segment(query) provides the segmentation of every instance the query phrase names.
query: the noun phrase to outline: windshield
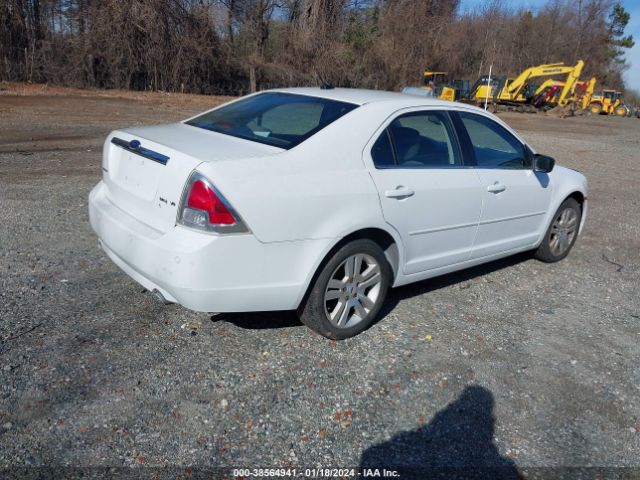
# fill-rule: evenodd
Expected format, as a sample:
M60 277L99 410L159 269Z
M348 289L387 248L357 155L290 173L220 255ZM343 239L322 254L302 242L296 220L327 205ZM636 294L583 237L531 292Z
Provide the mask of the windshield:
M358 105L314 97L276 92L270 92L253 96L233 103L204 114L186 122L186 124L216 132L286 149L290 149L301 143L323 128L357 107Z

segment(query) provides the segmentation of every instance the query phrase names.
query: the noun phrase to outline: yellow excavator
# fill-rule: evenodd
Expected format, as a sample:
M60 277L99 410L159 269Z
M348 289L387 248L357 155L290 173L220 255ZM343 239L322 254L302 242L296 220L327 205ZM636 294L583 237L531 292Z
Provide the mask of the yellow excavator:
M602 95L593 95L589 104L589 111L593 114L604 114L609 115L613 114L617 116L628 116L630 113L630 109L623 101L621 92L613 90L603 90Z
M588 82L581 82L581 84L576 87L575 95L575 99L579 104L582 110L587 110L591 102L595 89L596 81L596 77L592 77Z
M475 89L469 92L470 99L479 104L486 101L496 105L516 106L529 103L541 89L543 85L546 89L551 83L544 84L536 87L533 86L533 80L545 77L560 75L567 75L557 97L557 105L566 106L569 102L573 91L584 66L584 62L580 59L575 66L570 66L563 63L545 64L527 68L514 79L509 79L505 77L494 77L491 82L481 82L486 76L474 84Z
M537 108L546 110L557 106L558 100L562 90L563 90L566 82L553 79L547 79L538 87L537 87L531 100L531 104Z
M551 79L544 82L537 89L531 103L537 108L547 110L558 106L561 99L561 95L567 82ZM591 102L597 79L593 76L590 80L586 81L579 80L575 82L568 94L563 100L565 106L570 105L574 108L579 108L585 111Z

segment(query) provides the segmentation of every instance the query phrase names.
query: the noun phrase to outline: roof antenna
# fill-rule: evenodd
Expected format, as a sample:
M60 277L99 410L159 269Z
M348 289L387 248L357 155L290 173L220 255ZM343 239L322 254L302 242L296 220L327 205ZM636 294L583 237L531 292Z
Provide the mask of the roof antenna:
M320 85L320 89L325 90L330 90L335 88L331 82L325 80L322 75L321 75L317 69L313 69L316 75L320 81L321 87Z

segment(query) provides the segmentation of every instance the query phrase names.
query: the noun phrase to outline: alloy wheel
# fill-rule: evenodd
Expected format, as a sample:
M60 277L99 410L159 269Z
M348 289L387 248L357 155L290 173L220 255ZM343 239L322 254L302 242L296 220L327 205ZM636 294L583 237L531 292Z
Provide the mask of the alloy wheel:
M564 208L557 216L552 225L549 238L549 246L552 253L557 256L564 254L570 247L577 233L578 225L578 213L572 208Z
M325 313L329 321L338 328L350 328L364 320L375 306L380 294L382 283L382 276L380 266L374 257L362 253L348 256L333 272L328 282L324 295Z

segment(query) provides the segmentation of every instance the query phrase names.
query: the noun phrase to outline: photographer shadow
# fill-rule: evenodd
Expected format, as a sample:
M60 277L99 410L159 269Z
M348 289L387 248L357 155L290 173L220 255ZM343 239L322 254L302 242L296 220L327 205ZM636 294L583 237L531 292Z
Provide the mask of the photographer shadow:
M396 470L402 479L426 480L431 479L475 479L510 480L522 479L513 460L501 456L493 441L495 427L494 400L490 391L482 387L476 385L466 387L459 398L437 413L429 424L412 431L400 432L388 441L372 446L363 452L360 463L361 472L371 469Z

